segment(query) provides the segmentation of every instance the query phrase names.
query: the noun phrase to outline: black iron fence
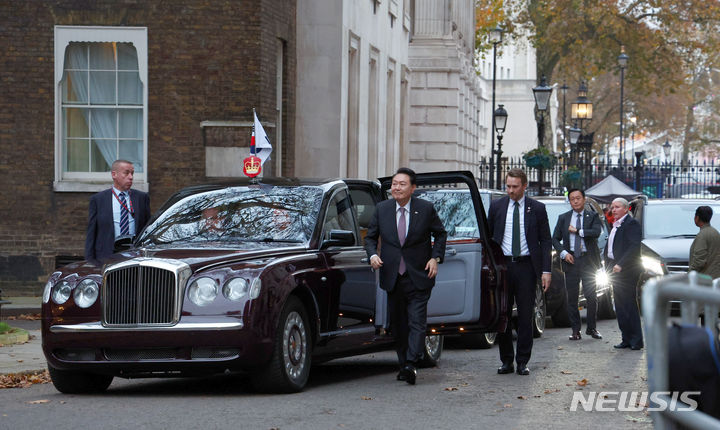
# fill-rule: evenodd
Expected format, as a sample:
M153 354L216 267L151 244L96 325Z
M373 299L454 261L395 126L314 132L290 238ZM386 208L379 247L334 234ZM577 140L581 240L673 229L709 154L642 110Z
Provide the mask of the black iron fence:
M504 178L507 171L512 168L521 168L527 173L529 182L528 195L562 195L565 189L575 187L587 189L599 182L609 175L614 176L630 187L652 198L713 198L720 197L720 164L715 162L689 164L685 165L648 161L644 160L640 163L622 165L605 163L586 165L568 160L559 160L554 166L541 169L528 167L523 159L519 157L501 161L502 173L499 177ZM504 188L495 183L495 176L490 178L490 159L481 159L478 178L480 187L487 188Z

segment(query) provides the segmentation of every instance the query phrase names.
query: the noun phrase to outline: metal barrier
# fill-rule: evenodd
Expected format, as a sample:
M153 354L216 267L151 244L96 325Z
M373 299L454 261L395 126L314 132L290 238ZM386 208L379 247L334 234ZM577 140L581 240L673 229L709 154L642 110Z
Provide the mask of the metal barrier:
M713 280L708 276L693 271L688 274L678 274L650 280L644 287L642 297L642 306L645 330L648 371L648 384L650 393L669 392L669 364L668 333L671 302L680 301L682 324L700 325L700 312L704 312L704 325L712 331L716 340L718 336L718 309L720 309L720 278ZM690 411L672 410L668 408L657 408L665 410L651 412L655 429L674 428L676 424L695 429L707 429L720 428L720 421L699 410ZM670 406L672 397L661 393L655 397ZM659 405L651 403L650 407Z

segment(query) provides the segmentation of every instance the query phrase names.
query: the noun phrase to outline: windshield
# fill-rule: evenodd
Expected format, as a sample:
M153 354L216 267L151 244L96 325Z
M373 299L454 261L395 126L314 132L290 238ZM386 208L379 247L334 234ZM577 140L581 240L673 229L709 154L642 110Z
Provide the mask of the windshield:
M571 206L569 202L555 203L550 203L546 201L545 205L549 223L550 231L551 235L553 234L559 215L560 215L571 210Z
M320 187L307 186L293 187L247 186L226 188L192 195L182 199L163 212L144 232L137 245L144 246L183 243L192 243L197 244L205 242L225 243L242 242L273 242L304 243L309 241L316 223L324 192Z
M643 225L644 231L644 238L662 238L675 236L679 237L686 236L694 236L698 234L699 229L694 222L694 218L697 207L704 205L710 206L713 210L714 216L711 223L720 212L720 204L707 204L690 203L686 204L649 204L645 206L643 215L644 219Z

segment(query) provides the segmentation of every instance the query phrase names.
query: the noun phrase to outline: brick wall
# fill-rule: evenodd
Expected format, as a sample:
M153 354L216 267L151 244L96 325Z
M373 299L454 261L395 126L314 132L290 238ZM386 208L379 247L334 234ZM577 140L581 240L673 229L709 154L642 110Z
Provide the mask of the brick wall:
M253 106L263 121L275 122L275 99L276 42L279 38L285 41L283 148L283 175L293 175L295 56L295 0L228 1L210 0L87 0L43 1L0 1L0 86L2 93L0 113L0 287L6 295L39 295L58 255L83 255L89 193L62 193L53 191L54 169L54 69L53 34L55 25L136 26L148 28L148 173L152 210L156 210L170 194L182 187L205 181L205 151L200 125L203 120L251 121ZM229 143L238 146L248 146L249 130L246 141ZM270 138L274 143L275 129L267 129Z

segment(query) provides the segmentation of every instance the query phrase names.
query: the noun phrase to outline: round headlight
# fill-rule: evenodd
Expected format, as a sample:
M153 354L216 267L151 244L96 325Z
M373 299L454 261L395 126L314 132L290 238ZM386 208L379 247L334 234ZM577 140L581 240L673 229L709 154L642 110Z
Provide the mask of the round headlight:
M241 299L246 296L249 290L249 285L247 281L243 278L234 278L224 284L223 290L223 294L226 298L230 300L237 301Z
M205 306L210 304L216 297L219 289L218 284L213 279L206 277L202 277L193 281L188 290L188 296L191 302L199 306Z
M43 303L48 303L50 299L51 292L53 287L53 283L52 281L48 281L45 286L44 289L42 299Z
M76 305L82 308L87 308L94 304L98 297L99 293L99 288L98 284L94 281L90 279L85 279L75 288L74 293L74 300Z
M62 304L66 302L69 298L71 294L72 290L70 284L66 281L62 281L53 286L52 291L52 297L53 301L57 304Z
M254 278L251 283L250 291L249 295L251 299L255 299L259 296L262 284L262 283L259 277L258 278Z

